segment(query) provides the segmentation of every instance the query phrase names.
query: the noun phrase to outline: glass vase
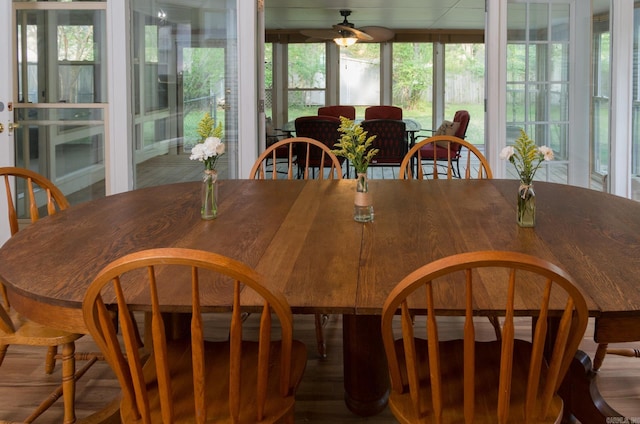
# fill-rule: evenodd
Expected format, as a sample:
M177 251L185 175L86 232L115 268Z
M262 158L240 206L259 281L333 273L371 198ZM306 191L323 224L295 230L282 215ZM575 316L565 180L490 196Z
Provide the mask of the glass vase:
M369 222L373 221L374 215L371 194L368 190L368 181L366 173L357 173L357 182L354 203L354 220L358 222Z
M202 193L201 198L202 202L201 209L201 219L210 220L217 218L218 208L217 202L218 198L218 178L217 171L206 169L203 174Z
M517 222L520 227L534 227L535 223L536 205L536 196L532 184L525 184L521 182L518 192L517 207Z

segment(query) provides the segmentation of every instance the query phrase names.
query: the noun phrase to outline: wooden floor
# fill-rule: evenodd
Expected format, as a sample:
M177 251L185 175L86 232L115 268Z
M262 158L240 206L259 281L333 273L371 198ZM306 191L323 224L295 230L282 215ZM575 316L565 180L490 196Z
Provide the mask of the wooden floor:
M318 358L315 347L314 319L312 315L295 315L295 337L307 343L309 354L308 365L300 388L297 394L296 421L300 423L391 423L395 421L388 409L375 417L363 418L354 415L346 407L343 400L341 316L332 314L325 330L328 343L328 357L325 361ZM11 346L0 371L0 420L19 422L25 419L40 401L55 389L60 380L60 364L57 364L54 374L49 376L44 374L44 350L40 348ZM640 422L640 359L608 355L597 377L599 388L609 403L619 412L630 419ZM76 409L78 418L82 418L100 409L120 393L117 382L106 363L98 363L88 371L78 384ZM62 423L62 403L60 399L53 407L38 419L36 423ZM594 331L591 323L581 348L592 357L595 345L589 335ZM96 347L88 335L77 343L77 351L95 351ZM491 334L492 330L486 321L479 321L479 326L486 325L484 330ZM520 334L527 334L528 327L524 324L519 327ZM453 332L445 328L444 332Z

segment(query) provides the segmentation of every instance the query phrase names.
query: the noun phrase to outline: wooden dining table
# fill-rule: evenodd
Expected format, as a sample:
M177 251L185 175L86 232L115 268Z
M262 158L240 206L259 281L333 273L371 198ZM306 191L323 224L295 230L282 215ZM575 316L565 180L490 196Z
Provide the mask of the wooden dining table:
M244 262L261 273L268 288L283 292L295 314L343 314L345 400L352 412L365 416L377 413L385 407L389 388L379 326L382 304L394 285L410 272L428 262L460 252L495 249L517 251L543 257L568 271L577 281L596 323L594 337L600 344L640 340L640 203L593 190L536 181L537 215L535 228L520 228L516 223L517 180L372 180L369 187L374 199L375 221L363 224L352 220L355 180L229 180L220 182L218 219L207 221L200 219L200 183L181 183L136 190L81 204L43 219L19 232L0 248L0 278L8 287L13 307L30 319L58 328L86 334L87 330L80 311L84 292L98 271L111 261L127 253L154 247L185 247L209 250ZM599 397L592 376L589 358L579 351L561 390L567 416L572 414L584 423L601 422L618 414ZM492 314L500 309L494 302L495 288L487 283L475 300L477 309ZM166 297L173 312L188 311L189 294L177 292ZM228 306L229 299L210 295L201 302L210 309ZM445 312L455 315L463 312L462 297L452 296ZM522 309L536 309L525 300ZM248 305L260 302L247 295Z

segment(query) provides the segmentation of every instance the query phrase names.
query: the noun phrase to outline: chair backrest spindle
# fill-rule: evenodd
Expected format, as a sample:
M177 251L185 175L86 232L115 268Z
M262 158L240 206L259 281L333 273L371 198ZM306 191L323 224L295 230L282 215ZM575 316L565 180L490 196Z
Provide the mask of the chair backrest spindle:
M419 141L405 155L400 166L399 179L410 179L414 178L420 180L428 178L437 179L444 175L447 179L458 178L470 179L474 178L481 179L485 178L489 179L493 177L491 169L487 160L477 147L467 141L451 135L438 135ZM460 168L460 159L463 159L463 174Z
M329 179L342 179L342 169L340 161L326 145L316 140L306 137L292 137L273 144L257 158L250 172L249 179L265 179L269 174L271 179L285 178L290 179L298 178L303 179L308 179L316 175L318 179L325 179L325 168ZM282 148L287 149L288 153L286 163L277 161L283 158L276 157L276 151L281 151Z

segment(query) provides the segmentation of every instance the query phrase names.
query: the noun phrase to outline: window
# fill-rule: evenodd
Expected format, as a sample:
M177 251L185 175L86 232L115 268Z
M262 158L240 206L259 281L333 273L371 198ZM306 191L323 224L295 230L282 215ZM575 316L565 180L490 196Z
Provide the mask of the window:
M636 7L634 10L634 40L633 63L633 92L632 115L632 152L631 175L632 198L635 200L640 200L640 107L640 16L640 8Z
M545 163L541 169L536 173L536 177L548 181L567 183L569 126L569 17L569 4L528 3L526 4L510 4L508 12L507 69L507 143L511 145L522 129L540 146L545 145L554 149L555 161ZM509 175L516 176L510 163L507 168ZM565 169L552 175L551 167Z
M485 48L483 44L470 43L466 44L449 43L445 45L444 98L444 116L446 120L452 120L457 110L467 110L471 116L465 139L474 144L484 144L484 134L485 60Z
M317 115L317 108L325 104L326 80L326 43L301 43L288 45L288 117L290 121L300 116Z
M594 22L593 35L594 62L593 65L593 95L592 99L593 107L592 128L592 146L591 171L598 175L606 175L609 170L609 148L610 142L609 138L610 82L611 78L610 71L610 33L608 27L608 22L603 22L595 18Z
M340 48L340 104L358 106L360 107L356 115L363 117L365 107L371 105L380 105L380 45L376 43L357 43L347 48Z
M392 73L393 77L392 98L393 105L402 107L404 114L411 115L415 113L415 119L421 124L422 128L432 128L433 70L433 43L393 43L393 54Z

